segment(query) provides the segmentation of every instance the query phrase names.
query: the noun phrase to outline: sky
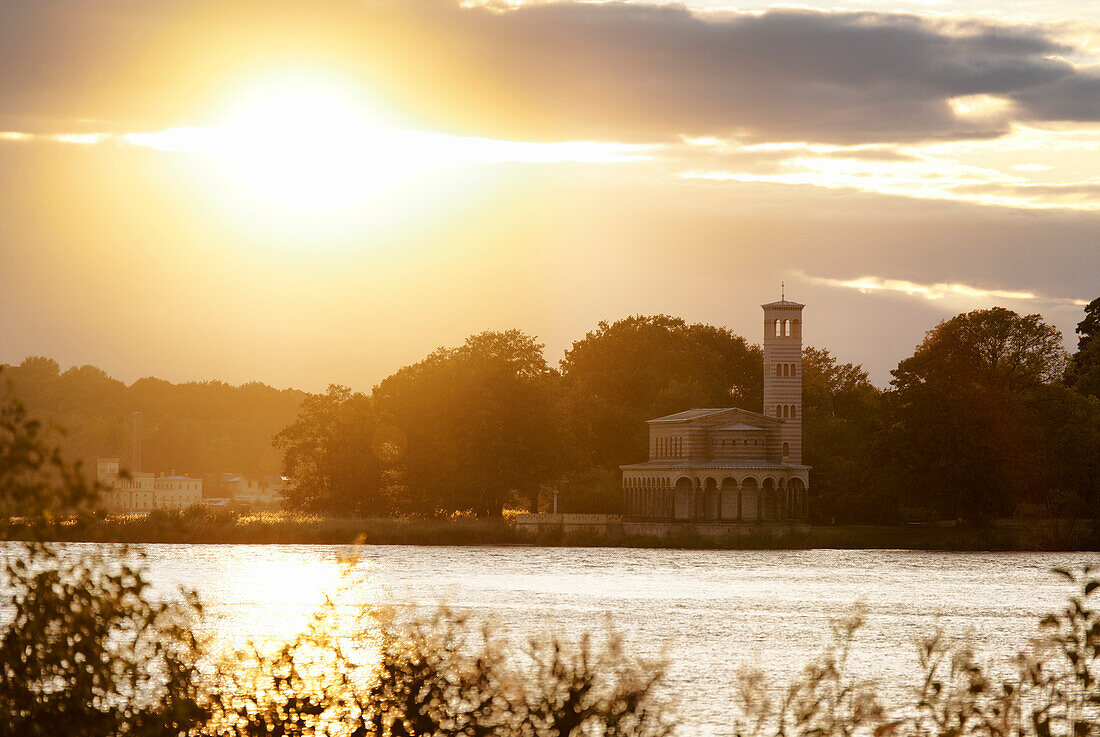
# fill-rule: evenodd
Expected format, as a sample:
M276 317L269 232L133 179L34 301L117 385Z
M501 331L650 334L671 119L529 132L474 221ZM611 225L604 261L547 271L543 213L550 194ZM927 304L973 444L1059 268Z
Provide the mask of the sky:
M0 325L0 364L44 354L67 366L93 364L121 379L253 381L320 391L331 382L366 390L400 367L481 330L519 328L541 339L551 363L600 321L660 312L727 327L757 342L763 334L760 304L785 295L805 304L805 341L865 367L880 387L933 325L959 312L998 305L1044 316L1074 344L1073 329L1100 286L1100 4L1075 0L804 3L490 2L439 0L159 0L0 0Z

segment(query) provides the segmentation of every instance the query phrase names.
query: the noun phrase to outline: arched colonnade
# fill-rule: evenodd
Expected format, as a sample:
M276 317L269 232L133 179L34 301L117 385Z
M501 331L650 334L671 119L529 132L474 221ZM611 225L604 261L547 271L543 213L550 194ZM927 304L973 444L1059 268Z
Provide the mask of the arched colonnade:
M623 479L625 517L634 518L685 521L743 522L765 522L805 519L808 515L808 489L803 479L758 472L735 473L725 471L693 475L684 474L632 476Z

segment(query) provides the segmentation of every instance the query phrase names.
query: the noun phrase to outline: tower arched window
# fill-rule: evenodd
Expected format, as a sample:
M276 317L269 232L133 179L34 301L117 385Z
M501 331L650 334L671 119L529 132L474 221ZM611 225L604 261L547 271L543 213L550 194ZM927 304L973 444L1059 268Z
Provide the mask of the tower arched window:
M783 417L786 418L789 416L789 406L783 406Z
M782 321L779 319L775 319L775 337L782 337Z
M782 416L781 415L781 407L780 405L776 405L775 411L775 415L777 418Z
M794 405L792 405L790 411L790 417L795 419L796 415L797 407Z
M797 364L791 364L791 375L792 377L796 376L797 372Z
M784 322L784 333L786 337L791 337L791 322L789 319Z
M781 374L781 364L777 363L775 365L775 376L780 378Z
M789 364L783 364L783 376L787 378L790 374L789 369L790 369Z
M782 446L782 454L784 457L789 456L790 452L790 446L789 442L784 442Z

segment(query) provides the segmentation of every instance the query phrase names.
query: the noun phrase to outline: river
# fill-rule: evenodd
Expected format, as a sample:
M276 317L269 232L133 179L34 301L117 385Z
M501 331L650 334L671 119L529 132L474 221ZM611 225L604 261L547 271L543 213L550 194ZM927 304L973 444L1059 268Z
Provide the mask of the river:
M328 592L345 606L379 602L430 608L441 602L494 620L507 635L522 638L551 630L573 640L586 631L601 633L610 626L622 634L631 652L643 656L665 656L670 664L668 687L685 727L681 734L730 735L734 716L731 685L739 667L760 667L780 682L796 673L827 641L829 619L848 613L857 601L865 605L869 618L857 641L851 666L857 673L880 680L890 693L914 681L917 639L939 627L951 638L968 638L991 659L1004 658L1022 647L1042 614L1059 607L1069 589L1049 572L1055 565L1073 569L1098 560L1097 554L969 553L894 551L709 551L600 548L233 545L147 545L145 563L157 590L166 595L179 585L197 589L208 606L208 625L224 643L288 637L302 628Z

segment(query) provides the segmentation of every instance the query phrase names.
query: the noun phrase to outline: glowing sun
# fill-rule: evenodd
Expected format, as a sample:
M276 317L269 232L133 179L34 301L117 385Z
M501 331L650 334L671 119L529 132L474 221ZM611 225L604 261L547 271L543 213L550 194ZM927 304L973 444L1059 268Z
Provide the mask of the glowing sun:
M240 100L220 128L221 140L219 156L224 166L244 187L276 204L308 209L340 207L362 199L383 184L402 175L412 164L399 158L397 151L386 145L387 125L380 113L363 99L337 86L314 81L286 82L260 89Z

